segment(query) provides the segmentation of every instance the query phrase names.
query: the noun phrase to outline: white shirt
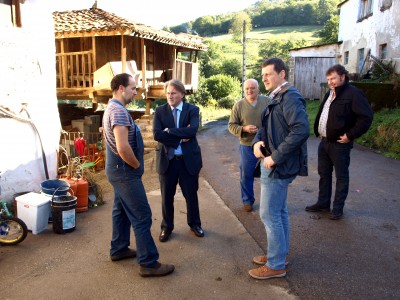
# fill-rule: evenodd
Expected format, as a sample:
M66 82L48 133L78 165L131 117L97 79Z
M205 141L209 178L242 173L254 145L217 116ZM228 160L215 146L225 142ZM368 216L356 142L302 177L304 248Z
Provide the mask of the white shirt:
M176 119L177 125L176 123L176 128L179 128L179 124L180 116L183 106L183 101L181 101L179 105L176 108ZM176 150L174 150L174 154L176 155L180 155L184 154L182 152L181 145L180 143ZM173 115L173 111L175 107L171 106L170 107Z
M323 109L322 110L319 122L318 131L320 137L326 137L326 129L329 112L330 106L333 100L335 99L334 92L331 90L328 98L324 105Z

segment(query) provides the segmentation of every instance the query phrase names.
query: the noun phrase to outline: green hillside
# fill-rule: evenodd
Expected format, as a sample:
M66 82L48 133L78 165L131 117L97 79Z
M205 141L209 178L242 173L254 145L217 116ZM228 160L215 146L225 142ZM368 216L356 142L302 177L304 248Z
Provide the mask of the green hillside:
M269 39L292 40L305 40L307 46L314 44L318 39L317 34L316 33L324 27L322 26L284 26L278 27L256 28L247 34L247 40L246 49L248 62L252 62L258 58L258 45L263 42L268 41ZM242 44L233 42L231 34L221 35L208 38L219 43L222 47L226 58L229 59L235 58L241 61L243 48Z

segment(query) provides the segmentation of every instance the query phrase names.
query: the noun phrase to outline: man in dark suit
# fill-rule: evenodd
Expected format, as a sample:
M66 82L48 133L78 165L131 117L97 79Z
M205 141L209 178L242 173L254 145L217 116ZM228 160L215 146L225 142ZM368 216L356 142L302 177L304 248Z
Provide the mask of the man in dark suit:
M161 232L159 238L160 242L166 242L169 238L174 228L174 196L176 192L176 187L178 183L186 200L187 210L187 223L196 236L201 237L205 236L201 225L197 193L198 187L198 177L202 164L201 151L196 138L196 134L199 126L199 108L194 105L187 103L184 97L186 91L184 85L178 80L172 80L166 83L167 104L157 107L154 117L153 124L153 130L154 138L158 143L156 150L156 169L159 175L162 200L162 208L163 220L161 224Z

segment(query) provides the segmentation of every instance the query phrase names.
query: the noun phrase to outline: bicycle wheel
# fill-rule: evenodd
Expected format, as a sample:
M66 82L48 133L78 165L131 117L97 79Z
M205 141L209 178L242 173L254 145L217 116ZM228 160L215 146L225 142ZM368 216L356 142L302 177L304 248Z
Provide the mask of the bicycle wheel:
M28 231L26 224L20 219L15 217L9 216L4 216L4 215L0 217L0 244L5 245L15 245L21 242L26 238Z

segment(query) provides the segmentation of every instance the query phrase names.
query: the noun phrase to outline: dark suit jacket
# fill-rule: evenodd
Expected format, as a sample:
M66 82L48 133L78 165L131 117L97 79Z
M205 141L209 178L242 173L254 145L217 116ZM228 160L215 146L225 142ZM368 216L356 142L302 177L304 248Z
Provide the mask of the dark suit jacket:
M156 108L153 121L153 130L154 138L158 143L156 150L156 170L159 174L163 174L167 171L169 163L168 154L168 147L172 147L176 149L179 145L181 139L189 139L189 141L180 143L183 155L183 159L187 170L191 175L195 175L199 173L202 166L201 150L196 137L200 121L199 116L199 108L196 106L188 103L184 100L182 109L179 120L179 128L175 128L175 125L171 109L168 103ZM169 132L164 131L165 127L169 129Z

